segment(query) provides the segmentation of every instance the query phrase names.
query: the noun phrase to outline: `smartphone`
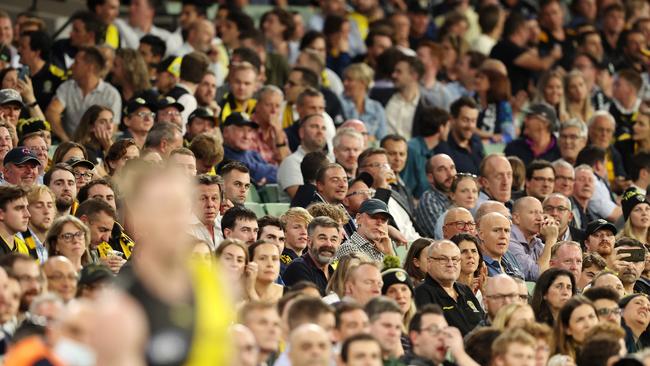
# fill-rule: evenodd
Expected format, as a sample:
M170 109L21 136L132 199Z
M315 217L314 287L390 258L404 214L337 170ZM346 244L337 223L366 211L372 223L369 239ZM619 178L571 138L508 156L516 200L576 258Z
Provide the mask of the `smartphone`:
M30 70L28 66L23 66L19 71L18 78L21 80L25 81L26 79L30 74Z
M628 262L644 262L645 260L645 256L646 252L645 249L641 248L631 248L629 249L621 249L617 252L620 253L624 253L630 255L622 260L624 260Z

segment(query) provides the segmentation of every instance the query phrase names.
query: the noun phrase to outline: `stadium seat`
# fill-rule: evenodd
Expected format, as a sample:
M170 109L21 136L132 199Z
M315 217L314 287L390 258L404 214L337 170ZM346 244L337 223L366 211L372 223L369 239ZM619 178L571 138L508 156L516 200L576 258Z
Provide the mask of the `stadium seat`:
M290 204L286 203L265 203L264 206L268 215L278 217L285 213L290 207Z
M247 208L253 211L256 215L259 218L266 215L266 212L263 204L256 202L245 202L244 205Z
M267 184L260 188L258 192L262 202L267 203L279 203L279 196L280 190L278 184Z
M246 202L263 203L263 202L257 189L254 185L251 185L249 189L248 194L246 200Z

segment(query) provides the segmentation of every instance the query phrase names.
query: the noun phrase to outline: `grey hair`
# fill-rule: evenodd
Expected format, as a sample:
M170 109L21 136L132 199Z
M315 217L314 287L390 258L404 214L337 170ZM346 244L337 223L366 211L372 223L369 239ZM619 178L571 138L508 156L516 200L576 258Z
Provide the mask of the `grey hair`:
M564 130L564 129L573 127L578 128L579 132L579 137L584 138L586 138L588 133L587 126L584 122L577 118L572 118L562 123L560 127L560 131Z
M269 94L274 93L280 95L283 99L284 97L284 92L280 88L276 86L271 84L267 84L262 87L258 92L258 100L259 100L263 99L266 94Z
M590 128L597 119L603 117L607 119L611 124L615 126L616 122L612 114L605 110L601 110L594 112L594 113L589 120L587 124L589 128Z
M544 200L543 203L544 205L549 199L554 198L560 198L565 200L565 201L568 205L569 210L572 210L572 204L570 199L564 195L560 193L556 192L549 194Z
M552 167L553 167L555 171L556 168L563 167L569 169L571 169L571 171L574 171L574 166L565 160L563 159L558 159L552 163Z
M181 129L176 125L172 123L166 122L159 122L153 125L155 126L148 132L145 144L145 148L152 147L159 147L163 140L170 141L168 140L173 140L175 132L182 133Z
M427 253L428 257L433 255L433 251L439 247L443 244L449 244L455 246L453 247L457 247L457 245L451 241L446 239L442 239L444 240L436 240L431 243L427 248Z
M58 303L62 306L64 305L63 300L59 296L54 293L50 292L46 292L34 298L30 305L29 309L29 313L33 315L40 316L37 314L37 310L42 304L53 303Z
M340 145L342 138L346 136L355 138L361 143L362 149L365 142L363 135L354 129L349 127L344 128L340 128L337 132L333 139L333 146L335 149Z
M577 173L579 171L585 170L589 171L593 173L594 172L592 167L586 164L582 164L578 166L573 170Z

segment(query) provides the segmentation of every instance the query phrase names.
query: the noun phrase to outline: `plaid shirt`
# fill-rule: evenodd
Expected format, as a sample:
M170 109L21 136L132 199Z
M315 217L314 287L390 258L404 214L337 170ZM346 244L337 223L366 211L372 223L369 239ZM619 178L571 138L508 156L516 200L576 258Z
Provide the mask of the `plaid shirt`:
M337 260L346 255L353 253L362 253L368 257L373 261L382 262L385 254L378 250L375 245L371 243L360 235L358 232L354 232L349 240L345 241L338 249L336 253L335 258Z
M418 226L421 230L423 235L427 237L434 238L435 234L436 221L448 208L451 202L446 194L434 188L431 188L424 192L415 211L415 216Z

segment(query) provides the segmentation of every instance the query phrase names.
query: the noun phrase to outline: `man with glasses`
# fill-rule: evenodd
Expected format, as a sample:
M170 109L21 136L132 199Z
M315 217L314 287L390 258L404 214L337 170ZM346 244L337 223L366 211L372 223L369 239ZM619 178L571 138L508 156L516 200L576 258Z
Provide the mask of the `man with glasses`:
M558 160L552 163L555 176L555 182L553 192L560 193L568 197L572 197L575 181L575 171L573 165L563 160Z
M563 122L560 127L558 143L559 148L562 159L570 164L575 164L575 162L579 152L587 145L587 128L586 124L578 119L570 119L570 120Z
M137 97L127 102L124 112L123 122L126 128L121 138L133 138L138 146L138 147L142 148L145 144L149 132L153 127L156 114L151 110L155 109L143 98Z
M566 196L560 193L553 193L545 198L542 205L543 207L544 213L554 218L559 227L558 241L564 241L573 240L579 243L584 240L584 231L570 224L573 222L573 214L571 200Z
M18 318L24 318L24 314L28 311L33 300L42 293L45 287L42 274L38 263L26 254L18 253L11 253L0 258L0 266L17 279L20 285L21 291Z
M525 189L522 196L531 196L536 198L540 201L542 201L554 191L555 175L552 165L548 162L544 160L535 160L526 167L526 174Z
M488 278L483 290L483 304L488 316L479 324L482 326L490 326L499 310L509 304L514 303L527 303L527 295L524 299L519 294L517 282L511 277L505 274L501 274Z
M31 152L32 154L36 156L40 163L39 170L39 179L41 179L45 171L48 166L49 161L48 156L48 149L46 141L44 136L42 132L35 132L26 135L22 137L22 142L18 145L27 147Z
M583 264L583 256L581 247L579 243L575 241L568 240L566 241L560 241L552 247L551 252L550 267L566 269L572 273L577 282L581 275Z
M540 274L544 271L549 268L549 264L552 246L557 242L558 234L558 225L553 218L543 213L542 205L538 199L533 197L524 197L517 200L513 207L513 223L508 251L514 256L527 281L536 281Z
M460 262L461 258L460 250L456 244L447 240L433 242L426 250L428 265L427 274L423 284L417 287L415 291L415 301L418 308L433 303L442 306L445 318L449 325L458 328L463 335L469 333L481 320L484 316L484 312L480 304L469 287L457 281L460 275Z
M91 181L94 175L93 171L95 167L93 163L87 160L78 158L79 157L74 157L70 159L65 163L71 166L76 180L76 186L78 191L84 186Z
M437 220L451 204L449 193L457 172L455 163L449 155L443 154L438 154L431 157L428 162L426 167L427 175L430 185L429 189L422 194L418 206L415 211L416 220L423 234L428 237L435 238L435 229Z
M476 224L470 211L462 207L455 207L449 209L444 216L444 224L442 227L443 238L448 240L458 233L467 233L472 235L476 235Z
M593 302L598 317L600 322L609 322L619 327L621 323L621 315L622 311L619 306L620 296L618 292L608 287L592 287L583 293L584 296Z
M74 298L76 294L78 277L76 270L68 258L61 256L55 256L49 258L43 265L42 269L48 281L48 291L56 294L66 303Z
M179 128L183 128L182 112L184 111L184 106L181 104L174 98L170 96L166 96L160 98L156 103L156 123L165 122L176 124Z

